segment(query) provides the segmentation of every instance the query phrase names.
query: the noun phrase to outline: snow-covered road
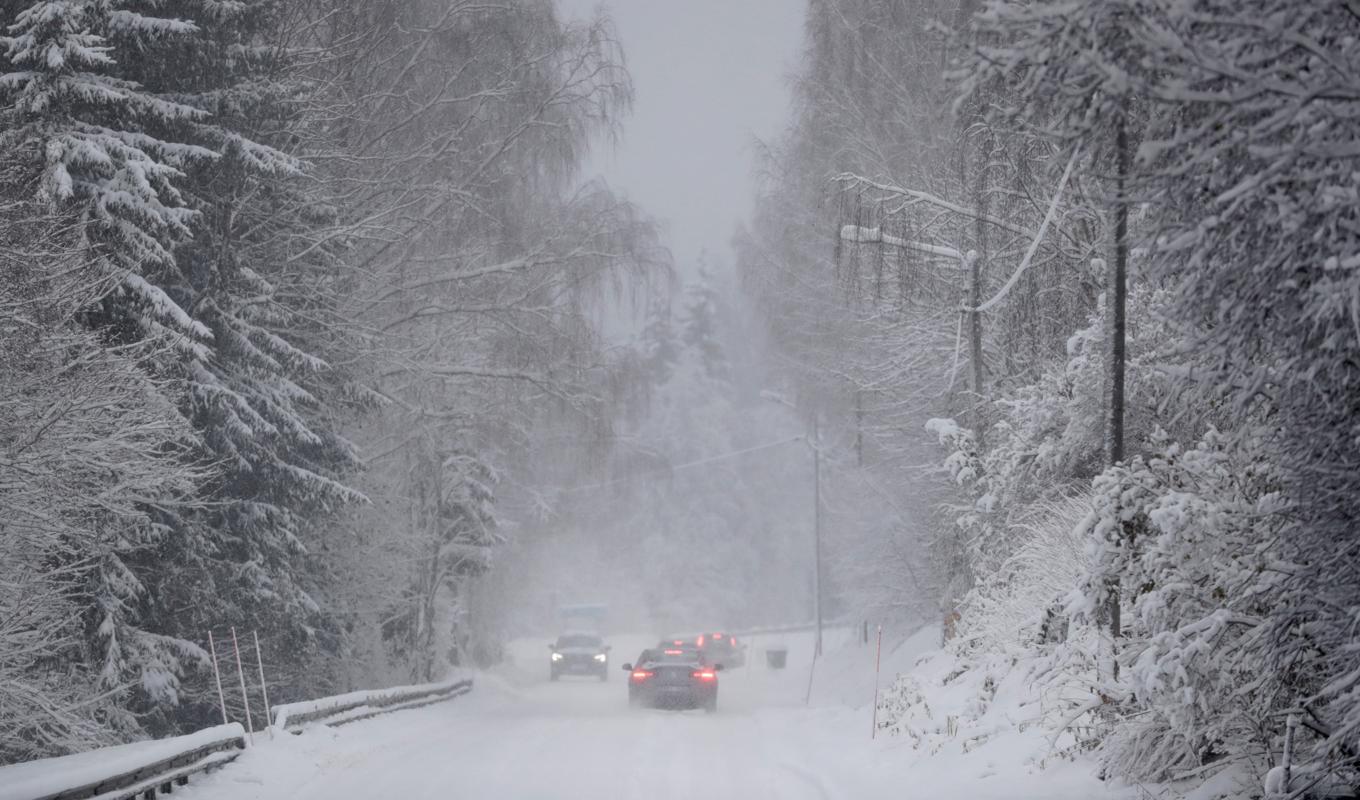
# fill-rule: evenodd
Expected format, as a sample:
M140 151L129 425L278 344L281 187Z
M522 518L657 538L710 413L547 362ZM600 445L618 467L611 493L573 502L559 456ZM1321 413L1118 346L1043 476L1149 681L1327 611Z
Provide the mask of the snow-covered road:
M615 640L614 670L608 683L589 678L546 681L546 650L541 642L523 642L514 648L514 665L479 678L475 692L451 702L400 712L334 729L316 728L298 736L263 742L235 765L191 785L187 796L197 800L346 800L450 798L723 798L1052 797L1091 797L1092 781L1080 780L1081 787L1040 779L1053 792L1027 793L1005 777L968 776L968 792L956 793L960 776L912 770L913 753L898 742L871 742L868 698L857 709L846 704L844 692L867 683L834 673L872 664L867 648L841 649L842 658L822 661L827 671L814 690L824 701L804 707L809 647L804 637L794 637L790 669L775 672L754 659L752 666L723 673L718 714L628 709L624 676L619 667L647 643L642 639ZM933 795L919 792L933 785Z

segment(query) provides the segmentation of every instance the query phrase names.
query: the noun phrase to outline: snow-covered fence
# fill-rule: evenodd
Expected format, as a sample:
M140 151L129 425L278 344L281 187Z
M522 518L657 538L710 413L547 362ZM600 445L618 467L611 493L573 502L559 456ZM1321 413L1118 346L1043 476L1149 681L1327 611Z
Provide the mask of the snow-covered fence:
M175 785L186 785L190 775L219 767L234 760L246 748L245 731L239 723L232 723L202 730L188 735L116 746L60 757L43 759L0 768L0 800L73 800L93 798L100 800L124 800L141 796L151 799L156 793L169 794Z
M277 705L272 708L273 725L278 728L295 732L307 725L317 723L338 725L398 710L423 706L445 701L469 692L472 688L472 679L463 679L454 681L367 691L360 691L316 700Z

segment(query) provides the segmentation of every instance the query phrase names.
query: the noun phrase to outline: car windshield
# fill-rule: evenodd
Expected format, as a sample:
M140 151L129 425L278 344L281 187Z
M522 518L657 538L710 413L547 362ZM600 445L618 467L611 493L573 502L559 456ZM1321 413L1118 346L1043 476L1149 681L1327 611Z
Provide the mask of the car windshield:
M602 640L597 636L582 634L565 634L558 637L556 647L561 648L599 648L602 644Z

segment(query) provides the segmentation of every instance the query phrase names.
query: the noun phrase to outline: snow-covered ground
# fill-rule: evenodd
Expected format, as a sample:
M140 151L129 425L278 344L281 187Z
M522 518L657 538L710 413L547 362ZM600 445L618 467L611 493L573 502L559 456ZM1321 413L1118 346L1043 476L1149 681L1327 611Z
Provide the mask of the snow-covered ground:
M621 665L653 641L650 637L615 637L609 682L585 678L547 682L547 640L519 641L511 648L512 663L478 678L474 692L445 704L399 712L337 728L313 728L301 735L265 740L230 767L189 786L191 800L430 798L898 798L902 797L1072 800L1137 795L1113 790L1093 777L1090 763L1051 762L1042 771L1036 764L1046 746L1042 731L1006 732L971 750L943 747L933 754L915 750L904 737L872 738L873 651L852 641L849 631L832 631L813 678L811 702L805 706L812 641L807 633L778 636L790 649L788 669L777 671L765 667L763 639L753 642L748 665L722 673L719 713L629 710ZM897 669L908 669L935 644L936 631L925 631L884 654L884 686Z

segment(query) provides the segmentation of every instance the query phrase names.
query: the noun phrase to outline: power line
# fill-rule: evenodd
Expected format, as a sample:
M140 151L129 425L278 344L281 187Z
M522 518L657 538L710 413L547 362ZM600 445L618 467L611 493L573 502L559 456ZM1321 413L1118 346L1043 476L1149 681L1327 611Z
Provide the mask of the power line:
M705 457L694 461L672 466L668 468L639 473L599 483L573 487L559 490L564 494L604 488L621 483L632 481L640 477L646 477L668 475L680 470L692 468L738 457L747 454L774 448L797 442L807 442L807 436L799 436Z

